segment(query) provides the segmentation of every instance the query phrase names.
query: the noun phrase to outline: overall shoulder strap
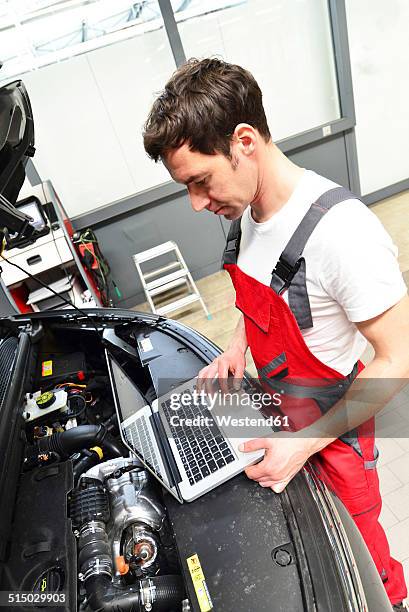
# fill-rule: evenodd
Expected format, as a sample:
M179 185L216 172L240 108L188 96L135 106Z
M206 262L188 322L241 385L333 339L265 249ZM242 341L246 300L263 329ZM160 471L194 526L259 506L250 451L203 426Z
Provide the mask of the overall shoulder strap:
M228 235L225 250L224 248L222 263L223 265L228 264L236 264L240 246L241 232L241 217L231 222Z
M289 293L289 305L301 330L313 327L310 305L306 285L306 265L302 253L312 233L319 222L332 207L341 202L350 199L358 198L348 190L342 187L336 187L324 193L310 207L284 249L272 273L270 287L279 295L288 289Z

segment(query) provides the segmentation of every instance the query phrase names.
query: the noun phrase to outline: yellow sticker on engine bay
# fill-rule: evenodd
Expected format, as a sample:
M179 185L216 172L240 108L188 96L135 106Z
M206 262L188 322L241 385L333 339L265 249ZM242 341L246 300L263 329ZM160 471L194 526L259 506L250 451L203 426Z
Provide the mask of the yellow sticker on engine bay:
M42 376L48 376L52 375L52 361L50 360L48 361L46 361L42 362Z
M194 587L201 612L208 612L213 609L213 605L211 599L206 583L203 571L197 554L195 554L188 558L187 559L187 563Z

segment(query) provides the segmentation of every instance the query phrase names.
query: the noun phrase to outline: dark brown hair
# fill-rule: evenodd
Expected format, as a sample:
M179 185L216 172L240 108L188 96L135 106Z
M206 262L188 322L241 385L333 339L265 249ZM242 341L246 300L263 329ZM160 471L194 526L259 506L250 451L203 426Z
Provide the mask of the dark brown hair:
M271 137L262 103L262 93L256 81L250 72L237 65L230 64L215 58L202 59L204 60L190 59L174 73L153 105L144 128L144 147L149 156L156 161L163 157L167 150L176 148L187 142L192 150L207 154L220 152L230 159L230 141L235 128L240 123L248 123L260 133L267 142Z

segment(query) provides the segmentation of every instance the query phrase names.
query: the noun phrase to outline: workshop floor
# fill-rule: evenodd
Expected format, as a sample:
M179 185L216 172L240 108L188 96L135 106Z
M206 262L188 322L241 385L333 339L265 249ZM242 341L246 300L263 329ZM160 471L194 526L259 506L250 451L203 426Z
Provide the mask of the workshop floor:
M385 437L376 441L381 455L378 463L381 492L384 501L381 516L381 521L387 533L392 555L403 563L407 583L409 586L409 427L407 426L408 435L404 437ZM212 316L212 320L207 320L201 308L196 305L190 309L175 315L174 318L196 329L212 340L222 348L226 347L237 322L240 313L234 307L234 293L227 272L221 271L196 282L199 290ZM406 282L409 287L409 190L401 194L387 199L371 207L372 211L378 216L392 237L399 250L399 263ZM391 425L400 431L402 418L397 423L397 412L389 411L389 416L383 415L382 419L390 419ZM256 371L250 355L246 369L254 376ZM369 346L363 358L366 363L372 358L373 351ZM134 310L149 311L148 303L134 306ZM409 420L409 401L406 405Z

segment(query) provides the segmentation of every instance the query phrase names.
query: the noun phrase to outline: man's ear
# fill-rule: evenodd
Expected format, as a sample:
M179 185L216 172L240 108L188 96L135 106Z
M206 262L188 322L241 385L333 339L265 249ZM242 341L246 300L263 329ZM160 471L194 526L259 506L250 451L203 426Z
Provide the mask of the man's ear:
M243 155L250 156L253 154L256 148L257 138L257 133L255 129L250 125L245 123L241 123L236 126L233 135L233 142Z

